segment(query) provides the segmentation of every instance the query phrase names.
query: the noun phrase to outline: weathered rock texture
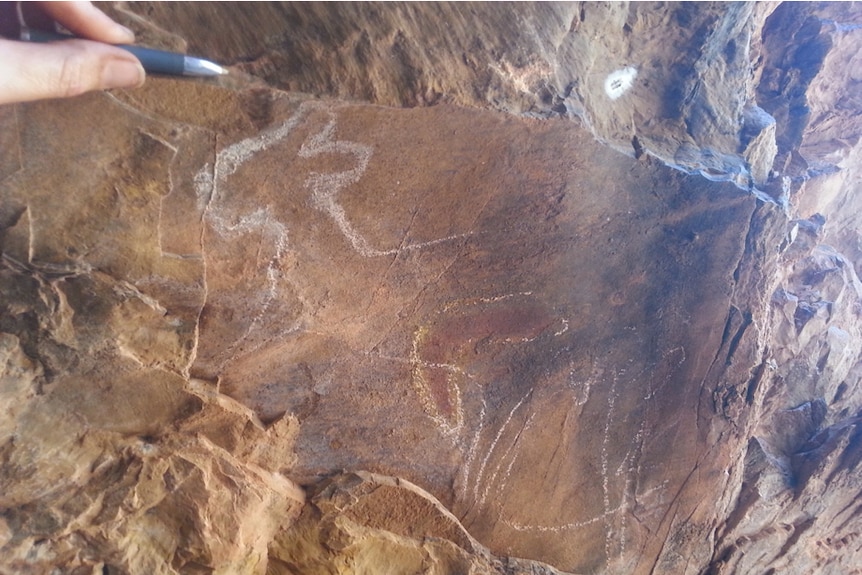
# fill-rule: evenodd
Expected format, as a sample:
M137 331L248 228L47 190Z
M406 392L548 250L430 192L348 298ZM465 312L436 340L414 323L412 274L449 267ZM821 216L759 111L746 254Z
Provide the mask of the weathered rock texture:
M176 9L154 3L137 4L133 10L170 30L190 39L189 49L217 56L283 89L400 106L428 105L443 101L544 117L561 115L580 118L598 139L630 154L645 150L680 168L734 181L745 188L764 183L774 154L775 122L757 106L751 65L758 56L760 40L757 34L774 5L750 3L724 4L604 4L586 3L539 3L501 8L490 3L421 4L397 3L388 5L325 3L312 6L277 4L226 7L217 13L192 3ZM640 79L624 100L607 97L609 74L622 69L634 69Z
M151 44L188 49L235 65L223 84L152 78L143 89L0 108L0 358L0 573L141 573L859 573L862 436L862 298L859 212L860 108L855 64L862 26L859 7L809 4L409 4L217 5L140 3L113 8Z
M502 560L495 558L465 530L458 520L429 493L404 480L362 472L341 475L315 486L309 502L298 521L278 534L271 545L269 573L326 574L341 571L365 573L480 573L514 575L560 575L558 570L530 561L508 558Z

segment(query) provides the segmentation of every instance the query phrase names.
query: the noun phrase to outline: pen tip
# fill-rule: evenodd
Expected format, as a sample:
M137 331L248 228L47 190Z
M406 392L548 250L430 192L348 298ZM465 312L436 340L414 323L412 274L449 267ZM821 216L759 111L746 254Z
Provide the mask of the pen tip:
M227 69L212 62L198 58L190 57L185 57L184 62L184 72L186 75L199 76L218 76L225 75L229 73Z

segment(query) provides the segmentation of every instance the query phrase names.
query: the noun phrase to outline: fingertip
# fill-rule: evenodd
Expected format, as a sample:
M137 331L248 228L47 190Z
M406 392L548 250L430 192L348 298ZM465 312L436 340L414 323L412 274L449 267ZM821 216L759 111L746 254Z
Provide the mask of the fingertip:
M126 59L115 58L107 61L103 66L100 76L100 89L127 88L136 88L142 86L145 80L145 71L139 61Z
M42 9L55 20L76 35L81 37L111 44L132 44L135 40L134 33L126 27L116 22L90 2L41 2Z
M118 44L133 44L135 41L135 36L134 32L130 29L117 23L114 23L116 27L115 35L119 38Z
M100 38L91 38L111 44L133 44L135 41L135 35L132 30L110 19L103 13L94 8L97 11L108 21L103 21L99 34Z
M34 44L0 40L0 103L5 103L75 96L90 91L117 88L133 88L141 85L145 79L145 73L139 61L129 53L109 45L81 40L72 40L47 44Z

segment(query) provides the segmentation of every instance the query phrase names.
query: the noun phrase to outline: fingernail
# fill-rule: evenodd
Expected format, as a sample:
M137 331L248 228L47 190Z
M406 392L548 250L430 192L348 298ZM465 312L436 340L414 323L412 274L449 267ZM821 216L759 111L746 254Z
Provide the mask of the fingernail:
M118 24L117 25L118 28L125 37L124 43L130 44L134 43L135 39L135 35L133 31L126 27Z
M143 84L145 79L145 71L139 62L123 59L114 59L107 62L102 71L101 76L102 89L119 88L128 88L137 87Z

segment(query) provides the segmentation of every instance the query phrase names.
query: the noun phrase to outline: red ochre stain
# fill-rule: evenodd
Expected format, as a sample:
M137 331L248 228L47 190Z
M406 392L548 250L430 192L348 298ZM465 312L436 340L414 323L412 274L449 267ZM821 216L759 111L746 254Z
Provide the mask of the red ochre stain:
M426 383L428 387L431 398L436 408L438 414L449 420L454 419L455 414L453 405L452 390L450 387L450 382L453 374L448 373L444 368L433 368L428 370L426 377Z
M506 302L471 304L466 311L455 309L447 313L425 329L425 336L421 339L417 350L419 359L423 362L423 379L430 397L438 414L450 420L455 416L455 386L459 385L471 363L482 360L481 346L489 344L504 345L516 345L528 342L538 337L558 320L547 307L538 302Z

